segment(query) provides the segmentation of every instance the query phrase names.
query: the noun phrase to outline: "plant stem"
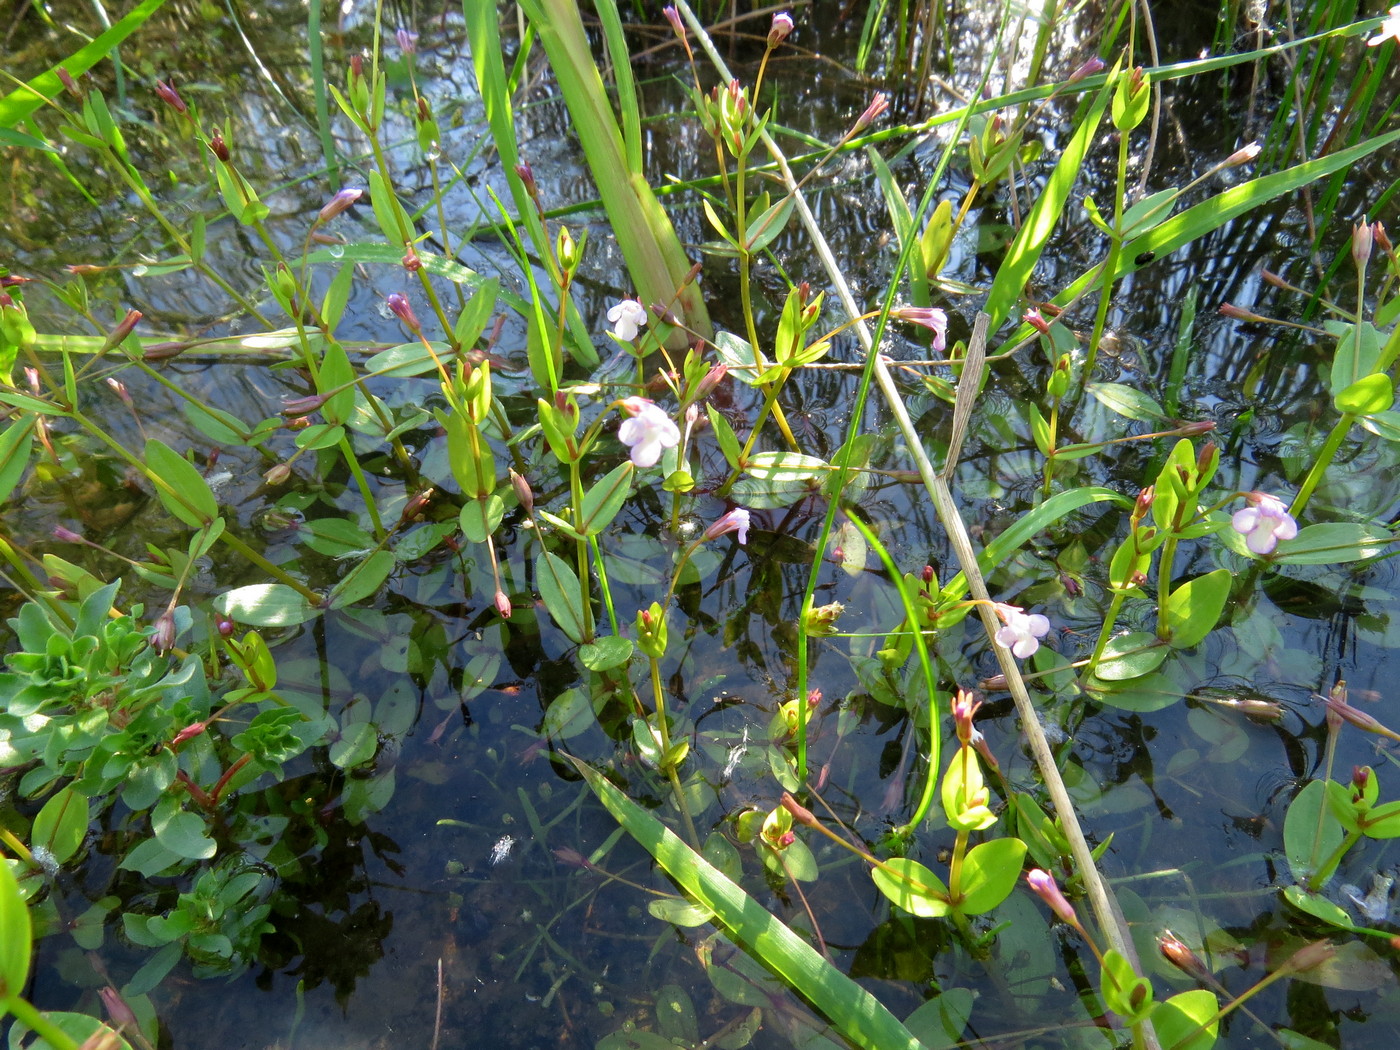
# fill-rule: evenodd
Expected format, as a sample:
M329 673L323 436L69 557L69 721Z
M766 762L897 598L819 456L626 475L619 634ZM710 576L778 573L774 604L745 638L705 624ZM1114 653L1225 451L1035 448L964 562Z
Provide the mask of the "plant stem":
M39 1011L24 999L15 994L4 1001L4 1007L15 1016L16 1020L25 1025L38 1035L54 1050L77 1050L79 1044L67 1035L56 1025L50 1021Z
M1126 592L1120 591L1115 591L1108 612L1105 616L1094 650L1085 668L1085 677L1092 677L1101 659L1107 644L1111 637L1117 617L1126 598Z
M698 851L700 845L675 764L671 759L671 741L663 687L660 676L659 661L654 657L649 657L650 673L655 705L657 729L661 742L661 763L672 785L688 838L692 846Z
M594 620L591 608L591 579L588 562L588 545L586 539L578 539L575 544L577 569L580 584L581 604L580 612L585 641L592 641L595 633ZM573 524L576 529L581 526L584 516L584 497L580 469L580 462L578 458L574 458L569 461L571 498L573 510Z
M1343 413L1329 434L1289 509L1289 515L1295 518L1301 516L1313 493L1336 454L1356 418L1353 414Z

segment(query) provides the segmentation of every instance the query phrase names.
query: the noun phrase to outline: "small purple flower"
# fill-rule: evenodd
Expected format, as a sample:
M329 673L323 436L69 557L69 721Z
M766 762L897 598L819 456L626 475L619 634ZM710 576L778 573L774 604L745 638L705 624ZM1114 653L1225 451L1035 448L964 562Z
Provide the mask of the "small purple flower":
M613 334L619 339L625 342L630 342L636 338L640 329L648 323L648 315L641 303L637 300L625 299L614 306L608 311L607 318L613 325Z
M155 82L155 92L159 98L178 112L184 114L188 112L186 104L173 86L158 79Z
M944 352L946 345L946 335L948 320L946 312L938 308L920 307L900 307L891 311L891 317L928 328L934 333L933 348L935 352Z
M618 432L619 440L630 448L630 458L636 467L648 468L657 464L663 449L675 447L680 441L679 428L663 410L649 400L638 397L629 397L621 403L631 417L623 421Z
M1003 603L996 603L995 609L1005 625L995 634L995 641L1012 651L1013 655L1019 659L1027 659L1039 649L1039 639L1048 633L1051 624L1045 616L1038 614L1027 615L1020 607Z
M400 26L395 33L396 41L400 49L405 56L411 56L415 54L418 34Z
M1234 530L1244 536L1247 548L1255 554L1267 555L1273 552L1280 540L1288 540L1296 537L1298 530L1297 523L1289 514L1284 504L1277 497L1257 492L1252 492L1244 495L1251 505L1234 513L1231 519L1231 525Z
M743 508L737 508L728 512L707 527L703 535L704 541L709 541L731 532L736 532L739 544L745 546L750 525L750 512Z

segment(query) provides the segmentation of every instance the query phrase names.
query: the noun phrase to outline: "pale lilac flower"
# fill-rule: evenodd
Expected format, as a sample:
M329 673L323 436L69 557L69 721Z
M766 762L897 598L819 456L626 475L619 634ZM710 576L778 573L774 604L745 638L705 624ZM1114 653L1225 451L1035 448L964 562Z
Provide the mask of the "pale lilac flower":
M416 52L418 34L400 26L395 33L396 41L400 49L405 56L413 56Z
M1400 43L1400 5L1391 7L1386 17L1378 28L1376 35L1366 41L1369 46L1377 46L1388 39L1393 39Z
M703 535L704 541L709 541L731 532L736 532L739 544L745 546L750 525L750 512L743 508L737 508L728 512L707 527Z
M634 465L640 468L652 467L658 462L663 449L675 447L680 439L679 429L666 412L652 402L640 397L631 397L623 400L622 405L631 417L623 421L618 432L619 441L631 448L630 457Z
M640 302L636 300L624 299L608 311L607 318L613 325L613 334L619 339L625 342L630 342L636 338L640 329L648 323L648 314Z
M994 608L1005 624L995 635L995 641L1010 650L1017 659L1027 659L1039 649L1038 639L1045 636L1050 628L1049 620L1041 614L1027 614L1016 606L998 602Z
M1272 553L1280 540L1290 540L1298 534L1298 524L1288 513L1284 504L1277 497L1252 491L1244 496L1252 505L1234 513L1231 519L1231 528L1245 537L1247 549L1256 554L1265 555Z
M347 210L363 196L364 191L357 188L345 188L338 191L323 207L318 214L317 223L325 223Z
M944 352L946 345L946 335L948 320L946 312L937 308L905 306L891 310L891 317L928 328L934 333L933 348L935 352Z

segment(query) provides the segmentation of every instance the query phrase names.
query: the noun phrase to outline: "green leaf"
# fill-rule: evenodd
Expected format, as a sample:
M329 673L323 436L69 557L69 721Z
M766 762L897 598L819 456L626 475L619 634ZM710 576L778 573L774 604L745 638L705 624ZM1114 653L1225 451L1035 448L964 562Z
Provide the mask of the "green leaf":
M1002 903L1014 890L1020 875L1027 848L1025 843L1015 838L998 838L975 846L965 855L961 888L963 897L956 909L967 915L979 915L990 911Z
M974 1003L974 993L969 988L947 988L942 993L927 1001L911 1013L905 1020L905 1024L920 1040L928 1050L952 1050L961 1043Z
M304 596L290 586L275 583L249 585L235 589L215 598L213 604L216 610L238 622L254 626L292 626L309 621L319 614L319 609L313 608Z
M331 742L328 753L331 762L339 769L351 769L372 760L378 748L377 728L373 722L359 722L344 727L338 737Z
M1311 893L1301 886L1289 886L1284 889L1284 899L1294 907L1303 912L1330 924L1346 929L1352 928L1351 919L1347 912L1338 905L1319 894Z
M715 345L718 356L736 378L749 385L754 385L758 377L773 366L761 351L757 351L743 338L729 331L721 331L715 335Z
M1103 487L1087 486L1058 493L1037 505L1013 525L990 542L978 557L978 565L985 576L1038 533L1074 512L1097 502L1113 502L1126 510L1133 502L1116 491ZM942 596L954 601L964 598L968 588L966 577L959 571L942 589Z
M86 1014L64 1011L44 1011L44 1019L72 1041L71 1045L80 1047L86 1044L109 1047L113 1050L131 1050L130 1043L97 1017ZM8 1036L8 1046L14 1050L22 1047L26 1050L67 1050L63 1046L55 1047L46 1039L33 1033L29 1027L17 1019Z
M390 551L378 550L359 563L337 583L328 596L327 607L338 609L345 608L378 592L397 564L396 556Z
M1178 586L1169 596L1166 609L1166 640L1173 648L1184 649L1199 645L1217 624L1229 596L1233 577L1229 570L1219 569Z
M323 396L330 395L321 408L321 413L327 422L334 424L345 424L353 413L355 406L355 389L353 385L355 373L344 347L337 341L332 340L325 349L317 376L317 393Z
M1279 564L1337 564L1353 562L1381 555L1395 540L1394 534L1382 527L1355 523L1325 523L1303 527L1294 539L1280 543L1270 559ZM1222 531L1222 537L1231 535Z
M1147 979L1137 976L1130 962L1115 949L1108 949L1104 954L1100 986L1106 1006L1133 1025L1146 1018L1154 1006L1151 984Z
M1285 853L1293 878L1300 883L1306 883L1314 874L1313 863L1319 863L1332 854L1342 841L1344 834L1337 821L1326 812L1326 781L1313 779L1297 794L1289 805L1285 818L1283 833Z
M647 910L653 917L683 928L693 928L708 924L714 920L714 915L705 907L683 899L668 897L653 900L648 903ZM675 1050L675 1044L667 1043L668 1050Z
M1134 632L1112 638L1104 649L1103 657L1095 671L1095 676L1103 681L1110 682L1139 678L1156 670L1166 658L1170 651L1167 646L1160 644L1156 636L1148 632Z
M493 493L484 500L470 500L464 504L459 515L459 524L466 538L471 542L484 544L500 524L504 516L505 508L503 500Z
M919 917L936 918L948 915L953 909L948 900L948 890L940 878L924 865L907 858L894 857L885 861L884 866L871 869L871 876L877 887L890 901L903 910Z
M537 557L535 565L537 585L546 608L557 625L573 642L580 643L585 641L585 625L587 618L583 605L582 593L579 581L572 568L561 558L549 552L543 552Z
M119 20L75 52L66 56L51 69L35 77L25 86L12 91L0 101L0 128L13 128L23 119L63 92L63 85L57 71L60 66L73 78L79 78L97 63L111 55L118 45L143 25L164 4L165 0L143 0Z
M547 738L567 740L574 738L597 724L597 718L588 694L578 688L571 688L564 691L552 701L546 710L540 731L541 735Z
M389 377L409 377L436 371L439 362L446 360L450 354L449 345L443 342L433 341L426 344L422 342L409 343L389 348L374 355L365 363L365 374Z
M26 987L33 947L31 919L27 905L20 891L12 866L18 862L0 857L0 1003L11 996L21 995Z
M1096 702L1114 708L1142 713L1159 710L1179 702L1183 697L1183 690L1169 675L1158 673L1142 677L1113 682L1091 679L1087 686L1089 694ZM1159 651L1166 653L1170 651L1165 646Z
M595 536L602 532L612 521L621 509L628 494L635 468L631 460L625 461L591 486L584 495L582 517L577 530L586 536Z
M28 464L32 448L32 439L36 418L27 414L10 425L0 436L0 504L7 500L21 478Z
M118 867L133 871L149 879L183 865L185 858L165 846L155 838L147 838L139 843L125 855Z
M707 403L706 410L716 441L730 468L734 470L740 469L741 446L728 420L711 405Z
M594 769L575 759L574 763L603 804L689 896L712 911L734 939L825 1014L852 1043L868 1050L924 1050L916 1038L867 990L849 978L741 889Z
M1173 1050L1210 1050L1217 1038L1219 1022L1215 1017L1220 1007L1214 992L1203 989L1192 989L1173 996L1156 1007L1152 1014L1152 1025L1161 1046Z
M157 439L149 439L145 445L144 455L148 475L162 504L180 521L195 528L206 526L219 516L217 503L207 483L196 467Z
M1065 145L1055 168L1038 194L1035 202L997 270L984 310L991 316L989 331L996 331L1010 314L1032 274L1070 198L1071 192L1086 158L1111 95L1111 86L1106 82L1095 98L1090 108Z
M1394 402L1394 388L1392 379L1386 373L1373 373L1353 383L1334 395L1334 405L1339 413L1355 415L1365 415L1381 412L1390 409Z
M751 220L745 237L749 253L759 252L770 244L782 231L788 222L795 204L795 196L789 193Z
M586 668L595 672L610 670L626 663L630 658L634 649L633 643L630 639L612 636L598 638L593 642L582 645L579 652L580 659Z
M209 836L205 821L196 814L182 810L178 799L167 795L152 812L151 822L156 841L162 846L179 857L194 860L203 860L213 857L217 849L216 843Z
M1336 335L1337 341L1329 377L1328 388L1336 398L1357 383L1375 374L1381 351L1380 335L1376 328L1368 322L1358 324L1333 322L1324 325L1329 334ZM1380 408L1390 407L1388 403Z
M1089 382L1085 388L1105 407L1119 415L1129 419L1150 422L1166 419L1166 414L1158 402L1146 393L1124 384L1103 382Z
M31 834L31 844L46 848L58 864L64 864L77 853L87 833L89 821L89 800L69 785L55 793L45 804L35 818Z
M744 471L758 481L784 483L818 481L824 478L831 469L828 463L819 457L789 452L764 452L752 456L744 465Z

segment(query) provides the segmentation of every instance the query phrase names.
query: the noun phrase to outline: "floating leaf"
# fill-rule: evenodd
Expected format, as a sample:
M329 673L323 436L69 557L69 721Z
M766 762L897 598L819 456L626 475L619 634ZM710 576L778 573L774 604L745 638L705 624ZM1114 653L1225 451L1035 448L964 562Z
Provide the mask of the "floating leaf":
M1095 670L1095 676L1102 681L1113 682L1139 678L1157 670L1171 650L1159 642L1155 635L1147 632L1133 632L1112 638L1105 647L1102 659Z
M571 567L561 558L549 552L543 552L535 559L536 578L541 597L550 615L562 631L574 642L583 642L586 622L581 589L578 578Z
M196 467L157 439L149 439L145 445L144 455L149 477L161 502L174 517L186 524L197 528L205 526L219 516L217 501L204 478Z
M1085 388L1103 405L1120 416L1130 419L1148 422L1166 419L1166 414L1157 401L1147 394L1133 387L1118 383L1098 382L1089 382Z
M948 890L941 880L927 867L908 858L894 857L884 862L884 866L872 868L871 875L878 889L899 908L919 917L936 918L948 915L952 910L947 898Z
M71 787L65 787L50 797L35 818L31 834L31 845L45 847L58 864L66 863L77 853L87 833L89 821L89 803L88 798Z
M635 647L630 639L613 636L606 636L580 646L580 661L591 671L602 672L625 664L630 658Z
M967 915L979 915L990 911L1002 903L1013 891L1019 879L1027 848L1025 843L1015 838L998 838L978 845L969 850L964 859L962 890L963 898L958 905L958 910Z
M1216 997L1210 990L1195 989L1176 994L1161 1004L1152 1012L1152 1025L1161 1046L1175 1050L1210 1050L1217 1038L1219 1021L1215 1018L1220 1006Z
M1228 569L1219 569L1178 586L1169 596L1166 607L1166 641L1174 648L1190 648L1200 643L1218 623L1230 593L1233 576Z
M213 603L216 610L238 622L254 626L292 626L309 621L319 614L319 610L312 607L305 597L293 588L283 584L254 584L235 589L215 598Z

